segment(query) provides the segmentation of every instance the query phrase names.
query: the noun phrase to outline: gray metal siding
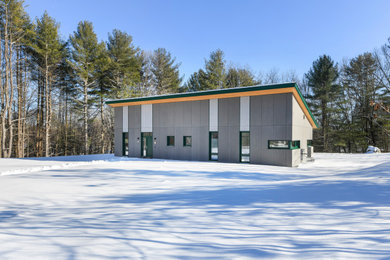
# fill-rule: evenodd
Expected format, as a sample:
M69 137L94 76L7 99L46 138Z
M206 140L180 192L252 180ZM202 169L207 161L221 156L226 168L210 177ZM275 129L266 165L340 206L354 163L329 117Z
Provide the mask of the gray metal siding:
M116 107L114 110L114 152L115 156L122 156L122 151L123 153L122 147L122 143L123 123L123 107Z
M218 106L218 146L219 144L218 153L218 160L222 162L239 162L240 160L239 156L240 152L240 139L240 97L234 98L219 99Z
M129 157L140 157L141 155L141 134L140 136L141 128L141 107L142 106L139 105L135 106L129 106L128 111L128 116L129 142Z
M268 149L268 140L292 140L292 129L291 125L292 121L292 94L272 94L274 95L252 96L250 100L250 136L251 140L250 163L288 166L292 166L292 150L274 149Z
M268 149L268 140L301 140L301 147L306 147L306 141L312 138L312 128L292 94L278 94L250 97L250 140L251 144L250 163L290 166L296 166L300 161L300 150ZM153 104L153 136L154 140L153 151L153 158L205 161L209 159L209 100L195 101L157 104ZM240 98L227 98L218 100L219 162L239 162L240 148ZM129 144L129 157L140 157L141 121L141 106L129 106L128 112ZM123 108L115 108L115 155L122 155ZM183 136L192 136L192 147L183 147ZM167 136L175 136L175 147L167 146Z
M204 101L195 101L159 104L153 104L153 138L155 138L155 143L153 147L153 157L156 158L175 159L184 160L208 160L208 100ZM183 136L192 136L192 147L183 147ZM175 146L167 146L167 136L175 136Z

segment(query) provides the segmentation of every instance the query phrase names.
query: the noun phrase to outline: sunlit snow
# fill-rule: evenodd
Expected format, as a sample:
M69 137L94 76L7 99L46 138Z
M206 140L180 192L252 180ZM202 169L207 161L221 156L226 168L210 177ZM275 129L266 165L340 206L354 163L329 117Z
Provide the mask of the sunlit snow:
M316 161L292 168L244 164L227 164L211 162L197 162L116 158L111 155L100 155L29 159L0 159L0 259L90 259L119 258L178 259L207 258L211 259L292 258L298 259L307 258L346 258L379 259L390 256L390 154L315 154Z

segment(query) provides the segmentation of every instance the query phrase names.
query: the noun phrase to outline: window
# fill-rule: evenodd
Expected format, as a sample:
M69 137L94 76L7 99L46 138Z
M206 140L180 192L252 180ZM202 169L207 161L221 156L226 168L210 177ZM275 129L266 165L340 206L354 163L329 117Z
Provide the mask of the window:
M123 132L122 137L122 155L124 156L128 156L129 149L128 144L128 132Z
M192 137L190 136L183 136L183 146L187 147L191 147L192 145Z
M290 149L299 149L300 147L300 141L291 141L290 144Z
M249 162L250 160L250 133L248 132L240 132L240 161L243 162Z
M174 146L175 144L175 140L174 136L167 136L167 146Z
M312 140L307 140L307 147L312 146L313 146Z
M209 159L214 161L218 161L218 132L210 132L209 139L209 145L210 149L209 154Z
M298 140L294 141L286 140L269 140L268 143L268 148L271 149L299 149L300 147L300 141Z
M289 149L289 141L285 140L269 140L268 143L268 148L271 149Z

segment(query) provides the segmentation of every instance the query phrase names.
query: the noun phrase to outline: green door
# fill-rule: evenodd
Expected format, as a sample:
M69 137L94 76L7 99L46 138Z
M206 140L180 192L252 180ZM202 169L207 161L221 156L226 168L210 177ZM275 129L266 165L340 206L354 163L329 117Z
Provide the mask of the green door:
M152 158L153 156L153 137L151 132L144 132L146 133L141 133L142 140L141 145L141 156L144 158Z

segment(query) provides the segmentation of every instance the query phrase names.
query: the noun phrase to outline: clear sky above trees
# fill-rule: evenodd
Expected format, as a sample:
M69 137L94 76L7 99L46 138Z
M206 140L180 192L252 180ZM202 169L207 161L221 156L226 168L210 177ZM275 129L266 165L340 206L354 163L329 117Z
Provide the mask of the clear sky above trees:
M77 23L82 20L91 21L100 40L106 40L108 34L115 28L125 31L133 36L134 44L151 51L160 47L166 48L181 63L180 72L185 75L185 80L194 72L204 65L204 60L211 52L219 48L224 51L227 60L243 66L248 65L256 72L278 68L282 71L294 70L300 75L308 71L314 60L323 54L328 54L337 62L379 47L385 43L390 34L389 28L390 20L390 1L385 0L379 1L257 1L211 1L207 0L187 1L178 0L174 1L84 0L26 0L27 10L31 17L40 17L45 10L61 24L60 31L65 39L77 28Z

